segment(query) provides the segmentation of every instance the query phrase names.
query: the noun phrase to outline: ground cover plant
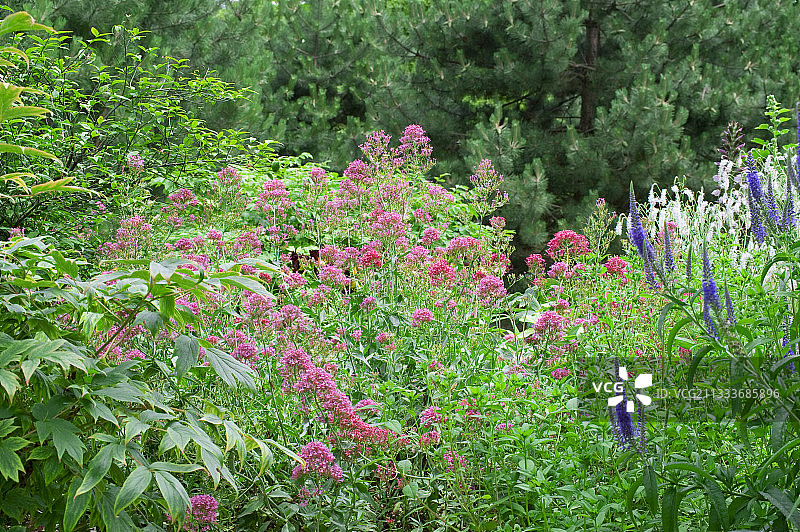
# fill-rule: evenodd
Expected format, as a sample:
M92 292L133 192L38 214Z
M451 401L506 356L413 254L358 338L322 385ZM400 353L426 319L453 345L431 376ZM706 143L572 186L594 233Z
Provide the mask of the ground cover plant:
M159 164L154 149L146 158L117 146L104 152L111 177L133 185L112 197L69 191L88 205L72 235L46 234L38 227L10 227L0 253L0 439L0 523L13 530L572 530L791 530L800 528L797 347L797 241L798 145L786 141L790 113L771 98L763 131L769 136L752 149L742 146L736 124L726 129L714 192L654 188L641 206L631 188L630 211L619 214L599 198L582 226L555 232L542 253L527 256L525 275L511 274L512 234L496 211L510 200L491 160L474 160L469 187L444 188L435 173L434 147L423 128L412 123L394 138L382 130L367 134L360 142L361 155L340 176L304 158L279 157L265 149L255 161L206 159L172 175ZM66 183L44 186L16 179L20 200ZM15 31L39 29L22 13L0 24ZM26 137L27 126L2 130L6 138ZM16 94L7 107L23 118Z

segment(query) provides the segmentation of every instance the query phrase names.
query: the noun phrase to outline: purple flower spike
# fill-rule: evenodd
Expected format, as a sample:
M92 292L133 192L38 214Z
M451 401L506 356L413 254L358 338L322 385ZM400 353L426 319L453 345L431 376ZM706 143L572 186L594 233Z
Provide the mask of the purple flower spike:
M630 195L629 233L631 240L636 247L640 255L646 263L645 242L645 233L640 220L638 206L633 188L633 184L631 182Z
M781 227L781 220L780 211L778 207L774 192L773 187L772 179L770 177L768 181L767 192L767 211L770 218L775 225Z
M748 191L748 200L751 217L751 229L756 239L759 244L763 243L767 235L766 231L760 220L758 208L749 189Z
M748 164L747 181L749 190L755 203L760 204L763 195L762 184L758 173L756 169L754 160L751 152L748 156Z
M708 256L706 247L704 245L702 259L703 271L702 287L704 302L718 311L721 307L721 303L717 286L713 278L713 274Z
M788 231L790 228L794 228L796 222L795 217L794 205L792 189L790 179L787 175L786 190L786 202L784 206L783 217L783 226L784 231Z

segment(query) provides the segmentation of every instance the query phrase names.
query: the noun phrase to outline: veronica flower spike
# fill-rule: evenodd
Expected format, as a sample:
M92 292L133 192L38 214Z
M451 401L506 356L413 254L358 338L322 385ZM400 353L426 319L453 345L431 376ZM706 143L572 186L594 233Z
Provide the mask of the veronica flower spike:
M760 204L763 194L763 189L761 180L755 165L755 162L751 151L748 156L748 163L747 182L749 191L755 203Z
M640 220L637 201L636 201L633 184L631 181L630 188L629 234L631 241L636 247L641 257L646 261L645 244L645 233Z

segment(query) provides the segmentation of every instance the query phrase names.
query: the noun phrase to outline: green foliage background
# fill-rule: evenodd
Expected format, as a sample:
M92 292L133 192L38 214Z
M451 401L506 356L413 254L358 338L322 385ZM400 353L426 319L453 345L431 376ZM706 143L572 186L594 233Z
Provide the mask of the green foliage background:
M91 28L109 32L116 23L149 31L144 43L174 57L184 58L201 74L215 69L221 79L252 90L250 101L230 100L201 113L211 128L243 128L261 138L280 138L288 155L306 152L329 155L331 168L341 172L356 155L363 132L381 128L396 136L407 123L420 123L437 147L438 172L451 174L450 183L462 182L480 157L490 157L506 177L512 200L503 213L519 234L515 243L523 252L539 248L553 229L582 215L597 194L622 211L629 181L642 193L654 182L670 185L676 176L686 175L689 186L700 188L713 173L719 135L729 120L740 120L748 131L758 124L768 93L787 103L800 99L799 19L794 1L703 1L522 0L510 3L479 0L383 0L233 1L201 0L149 1L39 0L18 6L58 28L73 31L76 38L91 39ZM113 65L123 58L110 49L103 60Z

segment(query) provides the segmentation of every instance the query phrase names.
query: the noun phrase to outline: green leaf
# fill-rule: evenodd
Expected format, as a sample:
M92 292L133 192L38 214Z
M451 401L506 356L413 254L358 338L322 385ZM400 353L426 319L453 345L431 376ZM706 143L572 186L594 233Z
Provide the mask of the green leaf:
M45 441L47 437L52 435L53 442L60 462L65 451L71 456L81 465L83 461L83 454L85 447L81 441L75 434L79 432L78 428L70 422L60 418L49 419L51 420L37 421L35 425L41 442Z
M219 273L214 273L209 275L209 279L216 279L226 286L232 286L253 292L266 298L273 299L275 298L274 294L265 289L262 283L254 278L236 275L228 272L221 272Z
M13 32L32 31L40 31L42 30L50 32L54 31L52 28L35 22L32 16L26 12L20 11L9 15L0 22L0 35Z
M39 366L41 363L41 359L29 359L21 362L20 366L25 380L26 385L28 385L30 381L30 378Z
M206 360L223 381L231 387L235 387L240 383L253 391L257 390L253 376L255 372L248 366L238 361L230 355L216 348L205 348L204 362Z
M0 438L4 438L10 434L20 426L14 424L14 419L10 418L0 420Z
M711 510L715 515L715 519L721 525L724 530L727 530L729 523L729 517L726 499L718 483L713 481L705 481L703 485L711 505Z
M19 380L17 376L9 371L5 370L0 370L0 384L5 390L9 398L9 402L13 402L14 395L19 388Z
M175 341L174 351L176 358L176 370L179 378L183 377L188 371L196 365L198 360L200 347L197 339L186 335L180 335Z
M155 477L160 491L166 503L173 522L182 523L190 502L188 495L183 485L171 473L160 471L156 471Z
M415 500L419 498L419 484L415 481L411 481L403 487L402 491L405 496L411 499Z
M204 470L204 468L197 464L180 464L165 462L154 462L150 464L150 469L153 471L165 471L173 473L187 473Z
M144 323L145 327L149 330L154 337L157 336L158 330L164 325L164 321L161 315L157 312L145 310L140 312L137 316L133 324L135 326L141 323Z
M0 440L0 473L5 478L14 482L18 482L18 472L25 472L19 455L15 452L32 443L20 437L10 437Z
M33 106L18 105L12 107L4 112L2 116L2 121L29 117L39 117L51 112L50 110L41 107Z
M65 507L63 522L63 527L65 532L70 532L74 529L81 518L87 510L91 497L91 493L85 493L81 495L76 495L78 487L81 483L81 479L77 476L71 482L68 490Z
M57 157L47 152L38 149L6 143L0 143L0 153L11 153L26 156L35 156L50 159L56 161L61 164L64 164Z
M663 532L677 532L677 493L675 487L671 487L666 489L662 502L662 518Z
M123 484L117 496L114 506L114 513L118 515L123 510L138 499L141 495L150 485L152 478L152 472L143 466L138 466L128 477Z
M88 470L80 486L76 492L77 496L88 492L98 484L105 476L110 468L112 460L112 452L116 444L110 444L103 447L92 459L89 464Z
M800 530L800 515L796 507L785 493L775 486L771 486L764 491L759 492L764 497L784 515L788 521L792 523L796 529Z
M709 473L701 469L693 464L682 462L674 462L668 464L664 466L664 471L677 470L682 470L689 471L694 473L703 479L707 480L711 482L716 482L713 476Z
M644 469L642 484L644 486L646 499L651 512L654 516L658 511L658 486L657 477L651 465L648 464Z
M94 337L98 323L103 319L104 315L105 314L93 312L84 312L80 318L80 322L82 325L82 331L85 337L90 338Z

